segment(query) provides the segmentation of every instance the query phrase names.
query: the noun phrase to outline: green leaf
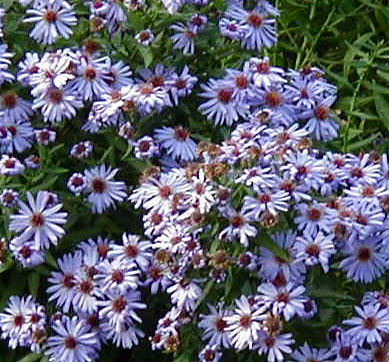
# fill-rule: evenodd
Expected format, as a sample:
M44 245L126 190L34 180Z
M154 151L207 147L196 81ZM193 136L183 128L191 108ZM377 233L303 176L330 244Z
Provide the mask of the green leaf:
M43 357L42 356L41 354L37 354L34 353L30 354L19 360L18 362L34 362L39 360Z
M389 130L389 104L386 100L384 96L380 94L375 94L375 104L377 112L380 117L380 118L388 130Z
M361 151L359 150L367 146L372 142L377 139L378 134L374 134L369 137L361 141L353 143L348 146L348 151L357 151L355 150Z
M152 64L153 60L153 54L151 48L146 46L139 45L138 48L139 51L144 61L145 67L149 67Z
M32 295L36 297L38 296L40 281L40 274L37 272L32 272L28 277L28 284L29 290Z

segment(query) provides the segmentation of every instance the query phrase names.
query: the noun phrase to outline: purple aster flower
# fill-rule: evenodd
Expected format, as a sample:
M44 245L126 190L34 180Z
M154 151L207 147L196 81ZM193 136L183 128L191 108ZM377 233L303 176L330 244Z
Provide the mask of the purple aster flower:
M340 268L347 273L347 277L357 282L370 283L383 274L387 268L389 256L385 246L379 238L372 236L362 240L355 240L344 252L347 256L340 264Z
M353 326L345 333L361 346L362 346L365 341L370 344L375 343L381 343L383 339L381 333L389 333L389 311L386 309L380 309L379 305L374 306L370 305L366 305L361 308L355 305L355 309L359 316L343 321L344 325Z
M325 205L318 203L315 201L310 205L303 203L297 205L296 208L299 214L295 219L298 230L303 230L306 234L310 234L313 238L319 231L330 233L332 225L333 224L335 215L336 215L335 210L331 209Z
M319 161L309 154L308 150L305 150L301 152L296 152L288 151L286 157L287 163L285 166L281 166L281 171L286 171L291 177L297 181L303 180L305 185L307 189L312 188L316 190L320 188L320 186L323 182L324 175L323 174L325 168L322 162Z
M119 348L131 349L131 348L139 343L139 338L144 338L144 333L131 322L126 322L122 324L119 330L110 324L109 321L103 322L101 327L103 332L107 339L111 340L114 345Z
M131 77L132 73L129 66L124 63L121 59L119 62L110 65L106 64L106 69L104 72L106 76L105 82L113 89L119 89L123 87L127 86L133 83L133 81ZM109 59L107 59L107 62L111 63Z
M29 119L33 113L31 106L31 102L27 101L20 97L14 92L8 92L0 96L0 121L14 123L21 123Z
M192 93L192 90L199 79L189 73L189 69L186 64L180 76L175 73L172 73L168 80L167 79L166 84L169 88L169 92L173 101L176 106L179 102L179 99L187 96Z
M32 196L31 192L27 192L28 205L21 201L19 203L19 214L10 216L9 229L20 233L20 237L26 240L33 239L37 248L44 249L49 248L50 243L57 244L58 240L64 236L65 230L60 226L66 223L68 214L65 212L59 212L62 208L63 204L57 204L53 206L48 206L48 201L47 192L42 191L38 191L36 199Z
M135 38L138 43L144 46L149 46L153 42L155 38L150 28L145 30L142 30L142 31L136 34Z
M210 120L214 121L216 125L221 125L225 124L229 126L238 121L239 116L244 117L247 115L249 108L248 104L242 102L238 102L233 99L233 95L234 91L233 88L227 87L224 85L223 81L218 81L210 78L208 85L201 84L201 88L205 91L199 95L210 100L204 103L199 106L199 110Z
M16 191L12 189L9 189L5 188L0 194L0 202L2 205L2 206L10 208L18 205L19 199L19 193Z
M0 173L1 175L12 176L18 175L23 173L25 169L25 166L15 157L3 154L1 157L0 162Z
M27 314L29 312L31 300L32 296L25 298L21 298L17 296L11 296L8 301L8 305L5 309L3 313L0 313L0 327L2 332L1 337L3 339L9 338L9 348L15 349L19 345L24 345L23 341L28 335L30 326L28 321Z
M67 188L77 196L81 194L87 187L87 182L86 178L83 174L79 173L74 173L69 179L67 183Z
M303 237L297 237L294 247L296 254L296 262L304 262L308 266L312 266L316 265L320 263L325 273L327 273L329 269L329 258L336 253L336 250L333 243L332 236L326 236L320 231L314 238L310 233L306 233Z
M286 83L286 79L284 77L284 70L279 67L275 67L270 65L270 61L268 57L260 58L254 58L249 59L245 64L245 67L247 63L252 76L253 82L258 88L271 89L272 85Z
M146 309L146 304L140 302L140 292L129 290L123 293L122 293L117 290L114 292L106 292L106 300L99 301L100 310L99 313L100 316L108 319L109 323L116 331L120 331L122 326L124 326L128 323L133 324L135 321L141 323L142 321L136 313L136 309Z
M309 119L305 127L309 133L313 135L316 139L320 140L329 141L337 137L339 128L339 124L332 118L331 119L330 114L329 107L336 101L336 96L329 96L316 105L315 108L311 109L301 113L300 117L303 119Z
M293 336L291 333L274 335L275 334L269 334L263 331L260 335L258 353L260 355L267 353L267 362L279 362L284 361L284 354L289 354L293 351L289 345L294 344L295 340L291 337Z
M114 244L111 248L108 253L108 258L115 258L117 261L122 262L127 264L129 268L133 268L135 266L139 267L143 271L148 268L152 258L151 247L151 243L148 241L141 241L139 236L124 233L122 236L123 245L118 245Z
M295 257L295 252L293 248L295 244L297 235L295 231L289 230L287 232L279 233L281 232L276 233L271 236L273 240L282 250L286 254L287 258L282 258L266 248L260 247L259 264L261 267L260 274L267 279L272 280L280 273L287 279L292 281L301 277L301 275L305 274L305 265L300 262L296 262Z
M40 109L43 116L45 122L49 121L54 123L62 121L64 119L69 119L74 117L77 113L77 109L82 107L83 104L78 94L73 92L69 87L62 89L54 87L50 87L47 91L40 94L39 97L35 98L33 104L33 109L36 110Z
M246 296L241 296L240 298L235 300L236 308L230 315L225 317L227 324L226 330L232 345L235 349L240 350L244 349L246 347L252 349L255 343L258 341L260 333L262 329L262 322L266 317L264 313L266 308L258 308L255 304L251 304L249 300Z
M303 346L302 346L297 350L294 351L291 356L293 359L293 361L300 362L314 361L321 362L328 362L332 361L331 357L333 356L333 353L327 349L322 348L318 349L310 347L306 342L305 342Z
M219 27L220 33L224 36L233 40L239 40L243 39L248 31L248 26L237 21L223 17L219 20Z
M4 116L2 120L0 115L0 128L5 128L9 132L10 136L10 141L6 147L5 152L9 153L18 152L22 152L31 147L34 131L29 121L22 120L18 121L13 121L13 117L9 117Z
M16 260L20 262L24 268L32 268L39 265L44 263L45 259L45 253L37 247L34 240L25 240L24 238L20 238L16 237L16 238L12 239L9 244L9 248Z
M218 237L222 240L233 240L238 239L240 243L246 247L248 247L249 243L249 238L254 238L257 234L257 228L249 224L245 214L240 214L230 207L228 207L224 209L223 208L222 213L223 217L230 219L230 225L224 229L220 232Z
M134 269L130 264L115 259L111 261L106 259L98 265L97 270L96 279L100 288L101 292L112 291L117 290L122 293L129 289L136 290L138 285L138 280L139 270Z
M155 143L153 138L149 136L144 136L139 139L135 142L134 147L135 157L140 158L150 158L157 157L160 153L159 149L158 144Z
M208 20L206 16L199 14L194 14L187 20L188 27L191 31L197 34L198 33L203 30L207 27Z
M271 310L274 315L283 315L286 321L288 321L295 316L296 313L304 309L304 303L305 299L302 295L305 291L305 287L301 286L297 286L292 283L288 283L285 287L277 287L270 283L263 283L258 287L259 299L267 308Z
M258 191L256 197L246 196L244 198L244 202L242 208L242 213L246 214L249 220L256 221L260 220L260 215L265 212L269 212L274 215L277 215L280 211L285 212L289 209L288 201L290 200L290 196L283 190L271 189L272 190Z
M177 12L184 4L186 0L161 0L162 2L169 14L173 14Z
M95 360L97 356L97 350L96 348L99 344L96 334L88 329L83 322L76 316L71 318L67 317L62 320L58 320L51 326L56 334L48 338L47 343L48 348L46 353L49 357L50 361L65 362L71 361L76 362L91 362Z
M44 129L38 129L34 130L34 134L37 142L38 144L46 146L50 143L55 142L56 138L56 132L47 128L42 128Z
M184 309L189 312L194 311L197 302L201 296L202 292L201 288L193 281L187 281L183 279L175 280L175 283L168 288L167 291L170 295L172 303L176 305L180 309Z
M351 185L360 184L364 184L375 185L382 176L380 170L380 164L376 163L372 163L369 154L364 154L363 156L359 157L352 155L347 155L348 159L344 166L342 170L341 177L347 184Z
M57 260L58 266L61 272L52 272L48 280L51 285L47 290L47 294L51 294L48 301L56 300L56 305L61 308L65 313L69 312L74 297L76 281L75 278L76 274L80 271L82 262L82 252L77 252L73 254L65 254L62 258Z
M91 141L83 141L78 143L73 146L70 152L71 156L84 159L89 157L93 149L93 145Z
M242 44L244 48L255 50L259 50L263 47L272 47L277 41L277 34L274 27L275 19L268 16L271 15L280 15L277 13L268 14L262 7L257 7L250 11L248 11L241 7L233 4L227 11L228 16L246 26L248 27L242 40Z
M7 44L0 44L0 85L5 82L12 82L15 78L12 74L7 71L7 70L10 64L11 66L11 62L10 58L12 58L14 54L9 52L7 52L8 47Z
M164 127L155 131L155 136L157 141L161 143L161 146L167 150L167 154L173 158L178 160L185 161L192 161L195 157L197 146L195 142L190 138L190 132L182 127L178 126L174 128L168 127Z
M87 183L88 201L92 206L92 213L102 213L109 207L115 206L115 202L122 202L126 196L126 186L124 182L112 180L120 169L113 169L109 166L103 164L84 171Z
M181 50L183 54L190 54L190 55L194 54L195 50L194 38L198 35L194 32L188 27L182 23L178 23L173 25L169 26L169 29L175 31L175 34L170 37L174 44L173 49Z
M77 77L71 82L70 86L72 90L81 95L84 101L91 101L96 99L100 99L103 94L108 93L111 89L107 81L110 79L108 74L105 72L108 66L98 59L95 62L93 59L87 60L81 57L80 62L77 66L76 71Z
M220 347L226 348L230 348L230 341L229 336L227 330L226 332L227 322L226 317L230 316L231 312L228 310L223 310L223 305L219 305L218 308L208 304L208 307L211 313L206 315L200 314L201 321L198 324L199 327L204 330L202 334L202 340L208 340L208 344L212 345L216 345Z
M217 345L208 344L207 346L206 346L200 351L199 356L199 361L202 362L218 362L220 361L222 357L222 353L218 347Z
M45 44L51 44L55 42L58 37L62 37L68 40L73 33L71 29L72 26L76 25L77 21L76 15L71 6L68 2L61 0L53 1L43 0L41 6L31 9L26 10L26 13L31 16L26 18L25 17L24 22L33 23L37 23L30 33L30 36L38 42Z
M362 349L359 345L352 340L351 336L341 333L338 337L336 343L332 347L331 351L335 356L334 362L359 362L366 361L366 350Z

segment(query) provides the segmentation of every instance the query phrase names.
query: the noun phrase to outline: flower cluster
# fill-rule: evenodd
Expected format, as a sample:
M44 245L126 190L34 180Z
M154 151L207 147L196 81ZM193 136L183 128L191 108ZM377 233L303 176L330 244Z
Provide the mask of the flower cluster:
M50 285L47 291L50 296L48 301L55 301L59 311L49 317L42 306L37 304L31 296L21 298L14 296L9 299L9 306L0 316L0 324L2 331L2 338L9 338L9 347L14 348L18 346L29 347L33 352L45 351L51 361L96 361L100 348L109 341L113 342L117 347L130 348L138 343L140 337L145 335L135 324L142 322L137 313L137 309L143 309L147 306L140 302L139 281L151 260L150 243L146 241L140 241L136 235L123 234L123 242L119 244L107 239L99 238L80 243L76 252L72 254L65 254L58 262L59 271L52 272L48 280ZM70 312L75 313L71 317Z

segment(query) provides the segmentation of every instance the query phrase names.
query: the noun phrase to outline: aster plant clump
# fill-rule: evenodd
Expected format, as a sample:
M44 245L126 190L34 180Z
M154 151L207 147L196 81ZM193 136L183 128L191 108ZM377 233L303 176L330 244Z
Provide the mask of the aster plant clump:
M123 0L22 0L9 2L0 12L0 305L0 347L6 361L76 362L142 360L217 362L221 361L378 362L389 361L389 297L386 280L389 267L389 165L386 150L352 153L372 141L349 142L362 135L364 123L372 115L354 110L371 102L357 98L372 60L357 61L356 44L347 44L354 52L346 55L360 78L350 97L334 83L335 79L347 88L347 81L321 64L313 65L296 48L293 54L282 38L295 42L293 27L286 25L288 12L300 6L290 1L284 11L282 2L225 0ZM373 87L379 115L387 108L377 86ZM360 130L351 127L345 114L362 118ZM386 50L379 41L373 57L386 59ZM324 32L337 8L333 8L316 39ZM316 1L306 17L311 21L318 5ZM340 107L350 101L348 112ZM309 41L304 34L303 49Z

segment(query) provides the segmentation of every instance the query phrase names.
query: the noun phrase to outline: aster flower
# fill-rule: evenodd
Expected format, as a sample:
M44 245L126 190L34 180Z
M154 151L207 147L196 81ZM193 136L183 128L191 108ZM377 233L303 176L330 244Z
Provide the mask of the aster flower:
M7 44L0 44L0 85L5 82L11 82L14 80L14 76L10 73L7 70L11 62L10 58L12 58L14 54L7 51L8 47Z
M10 216L9 229L20 233L20 237L26 239L34 239L35 244L38 248L45 249L49 248L50 243L57 244L58 240L64 236L65 230L60 226L66 223L68 214L65 212L59 212L62 208L62 204L48 206L48 201L47 192L42 191L38 191L36 199L32 196L31 192L27 192L28 205L21 201L19 203L19 214Z
M266 305L266 307L270 309L274 315L283 315L285 321L289 321L297 312L304 309L304 305L303 303L305 299L302 295L305 291L305 287L301 286L296 286L292 283L288 283L285 287L277 287L270 283L262 283L258 288L259 300Z
M388 253L382 243L382 241L373 236L362 240L357 240L350 245L350 248L345 249L346 258L340 262L340 268L347 273L347 277L357 282L370 283L380 276L387 269L388 257Z
M222 17L219 21L219 27L220 33L224 36L233 40L239 40L243 39L248 31L248 27L246 24L242 24L241 22L224 17Z
M199 299L202 293L201 288L193 281L190 282L183 279L179 279L172 285L166 290L170 295L172 303L177 305L177 307L181 309L183 308L189 312L195 310L196 303Z
M174 128L168 127L164 127L155 131L157 141L160 142L163 148L167 149L167 154L175 159L186 161L191 161L195 158L196 148L197 148L196 144L190 137L190 132L182 127L179 126Z
M45 44L51 44L55 42L58 37L62 37L68 40L73 33L71 29L72 26L76 25L77 19L71 5L65 1L57 1L51 2L47 0L43 2L42 6L31 9L27 9L26 13L31 16L24 19L24 22L31 23L37 23L30 33L30 36L38 42Z
M129 268L134 268L132 267L137 266L142 270L146 270L150 264L152 255L150 251L151 247L151 243L148 241L141 241L139 236L124 233L122 236L123 245L118 245L114 244L108 253L109 258L115 258L117 261L122 262L127 264Z
M34 130L34 132L35 138L38 144L46 146L50 143L55 142L56 138L56 132L52 130L47 128L42 128L44 129L38 129Z
M8 305L5 309L3 313L0 313L0 327L2 331L1 338L4 339L9 338L9 348L15 349L19 345L23 345L23 339L28 333L29 328L29 324L27 318L27 314L29 309L29 305L31 302L30 298L25 299L17 296L11 296L8 301Z
M35 244L34 240L25 240L24 238L20 238L16 237L11 240L9 244L9 248L13 255L15 259L21 263L24 268L32 268L39 265L44 263L45 259L45 255L43 251Z
M98 267L98 271L96 275L96 279L99 285L102 292L104 293L108 290L113 290L117 289L122 293L129 289L135 290L138 285L138 280L139 270L133 269L129 264L116 260L109 262L106 258Z
M334 220L335 213L334 210L329 208L322 204L316 203L318 202L314 202L310 205L303 203L296 206L296 208L299 214L295 219L298 230L302 230L306 233L308 233L313 236L317 234L320 230L321 231L328 233L330 232L332 224Z
M181 50L183 54L190 54L190 55L194 54L195 50L194 38L198 35L194 32L188 27L182 23L178 23L173 25L169 26L169 29L174 30L176 33L170 37L174 44L173 49Z
M22 152L27 149L31 147L34 132L30 122L22 120L18 121L13 121L13 117L9 117L4 116L2 120L0 115L0 128L3 129L3 127L9 132L10 136L10 140L6 147L5 152L9 153L18 152Z
M126 196L126 186L124 182L112 180L120 169L113 169L109 166L103 164L84 171L87 183L88 201L92 206L92 213L101 213L108 208L115 205L115 201L119 202L123 201Z
M236 308L230 316L225 317L227 324L226 330L228 333L231 343L235 349L241 350L247 347L251 349L258 340L262 325L261 321L265 318L264 312L266 308L259 308L254 305L250 304L246 296L241 296L240 298L235 300Z
M77 113L77 109L82 107L83 105L77 93L75 93L69 88L60 89L55 87L50 87L47 91L40 94L39 97L35 98L33 104L33 109L36 110L40 109L45 121L55 122L59 122L65 119L69 119L74 117Z
M199 94L201 96L209 99L207 102L203 103L199 106L199 110L210 120L214 121L216 125L221 125L225 124L229 126L238 121L239 116L243 117L248 114L249 106L243 102L236 102L233 98L233 89L225 86L222 82L212 79L210 79L207 85L201 83L201 88L205 91Z
M336 342L333 346L331 351L335 354L335 358L334 362L359 362L366 361L366 351L359 346L350 336L344 333L340 333L338 337Z
M77 93L81 95L84 101L90 101L101 98L102 95L109 92L111 88L110 87L107 82L110 78L109 75L105 71L107 67L100 59L93 59L88 61L84 58L81 58L76 70L77 77L73 80L69 86Z
M0 203L5 207L9 207L7 208L13 207L18 205L19 199L19 193L16 191L12 189L7 189L6 187L0 194Z
M139 309L145 309L146 305L140 302L140 292L136 291L129 290L123 293L116 290L115 292L106 292L106 300L99 301L100 311L99 310L100 316L108 319L109 323L115 330L120 331L122 327L128 323L133 324L135 321L141 324L141 320L134 310Z
M47 343L48 348L46 353L49 357L50 361L65 362L71 361L78 362L90 362L95 360L97 356L96 346L99 346L96 334L94 332L88 331L84 323L77 317L75 316L71 318L67 317L62 321L58 320L51 326L56 334L48 338Z
M206 315L200 314L201 321L198 324L199 327L204 330L202 336L202 340L208 340L208 344L226 348L230 348L230 342L228 334L226 330L227 325L227 321L225 318L231 315L231 312L227 310L223 310L223 305L219 305L218 308L214 306L208 304L208 308L211 313Z
M272 190L267 190L262 192L258 192L256 197L246 196L244 198L244 202L242 208L242 212L246 214L249 220L256 221L260 220L260 215L265 212L269 212L274 215L277 215L279 211L286 212L289 206L288 203L290 197L285 191L281 190L274 189Z
M293 351L289 346L295 342L293 338L291 333L274 335L271 335L265 332L261 332L260 337L258 350L259 356L266 353L268 354L267 361L270 362L277 362L284 361L284 354L289 354Z
M218 362L220 361L222 357L222 353L219 349L217 345L215 345L209 344L202 349L199 354L199 361L202 362Z
M77 252L73 254L65 254L62 258L57 260L60 272L52 272L48 280L51 285L47 290L47 294L51 294L48 301L56 300L57 306L61 308L65 313L69 312L75 292L75 288L76 282L75 277L82 265L82 252Z
M67 183L67 185L68 189L76 195L80 195L87 187L87 182L86 178L83 174L79 173L74 173L69 179Z
M171 96L173 101L176 105L179 103L179 99L187 96L192 93L192 90L199 79L189 73L189 69L186 64L180 76L173 72L170 77L166 82L166 84L169 88L169 92Z
M355 342L357 342L361 347L365 341L370 344L375 343L382 343L382 336L380 333L389 333L389 313L387 309L380 310L379 304L375 306L367 305L361 308L356 305L355 309L359 316L346 320L342 323L353 327L346 332Z
M12 176L18 175L24 172L25 168L25 166L15 157L3 154L1 157L0 162L0 173L1 175Z
M276 233L271 236L273 240L282 250L286 254L287 258L282 258L266 248L262 247L260 249L260 253L258 261L261 267L260 274L271 281L280 273L287 279L296 279L305 273L305 265L301 263L296 262L295 257L295 251L292 247L295 245L297 233L289 229L287 232L279 233L281 232Z
M135 35L135 38L138 43L144 46L148 46L151 45L155 38L154 34L152 33L151 29L145 29L147 30L143 30Z
M313 348L308 345L305 341L304 345L299 348L299 349L294 351L291 356L293 359L293 361L300 362L313 361L328 362L332 361L331 356L332 358L333 353L327 349L323 348L319 349Z
M0 122L4 121L12 123L21 123L28 120L32 116L33 112L31 108L31 102L27 101L20 97L16 94L12 92L8 92L0 96Z
M160 151L159 150L158 144L155 143L152 137L148 136L144 136L139 139L135 142L134 147L135 157L140 158L151 158L156 157L158 156Z
M304 262L308 266L312 266L316 265L320 263L324 271L324 272L328 272L329 266L329 258L336 253L336 250L333 243L331 236L326 236L320 231L314 238L308 233L304 234L304 237L296 237L296 242L294 246L296 253L296 262Z
M242 40L242 46L245 48L255 50L259 50L263 47L270 47L276 43L277 39L277 34L274 27L275 19L269 17L269 15L279 15L278 11L271 14L267 14L262 7L253 8L250 12L241 7L233 4L227 11L227 15L248 27Z
M248 247L249 243L249 238L254 238L257 234L257 230L254 226L250 225L247 221L246 215L238 213L232 208L224 208L223 211L223 216L230 219L230 225L224 229L220 232L219 237L222 240L231 240L238 239L240 243L246 247Z

